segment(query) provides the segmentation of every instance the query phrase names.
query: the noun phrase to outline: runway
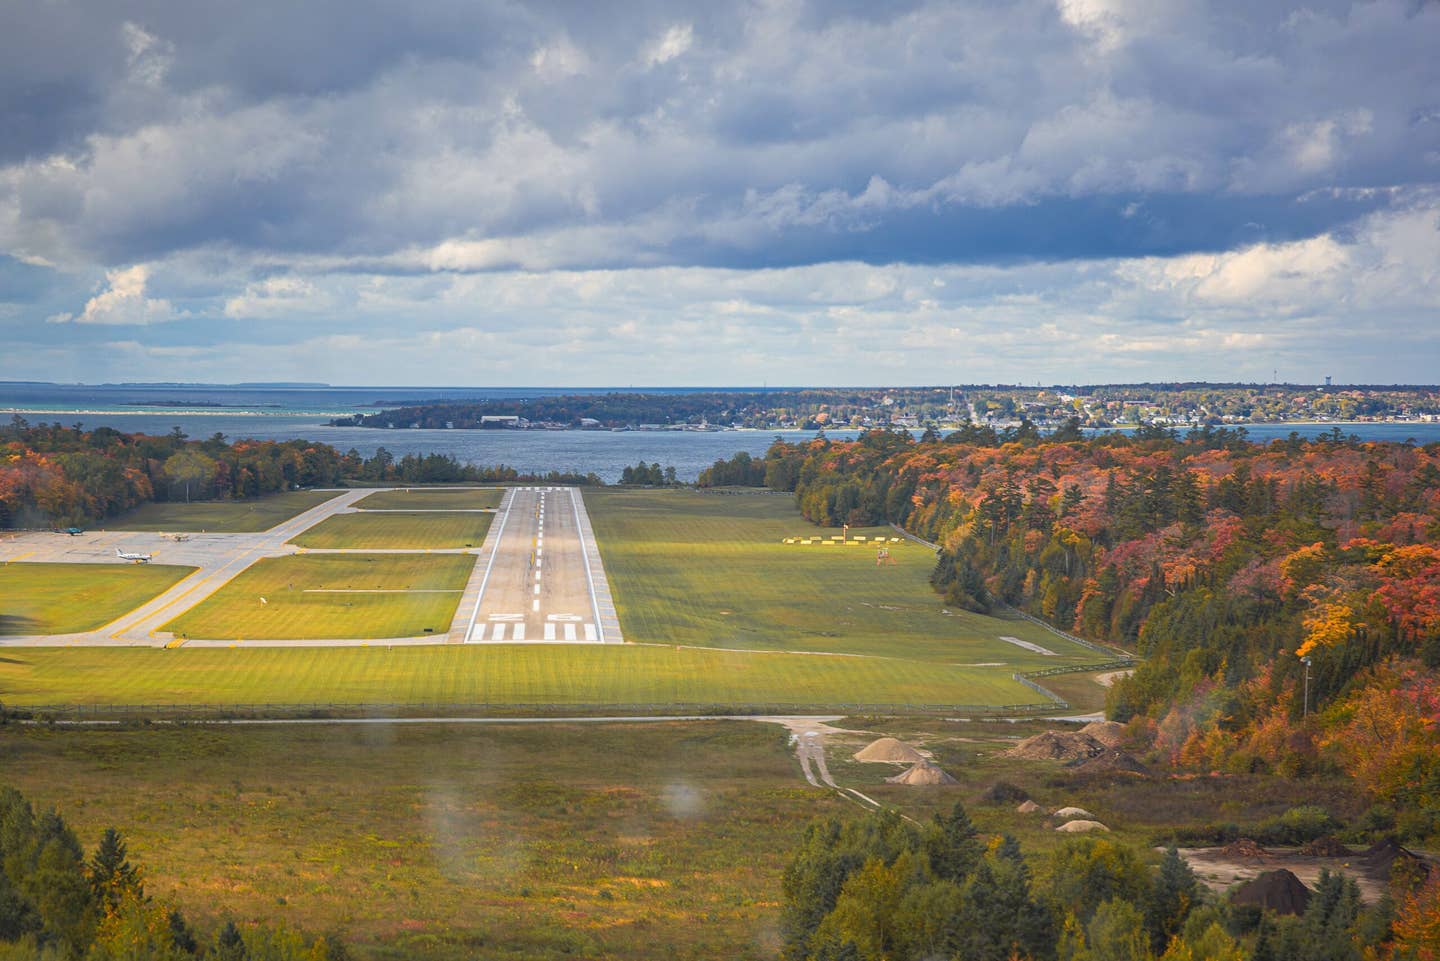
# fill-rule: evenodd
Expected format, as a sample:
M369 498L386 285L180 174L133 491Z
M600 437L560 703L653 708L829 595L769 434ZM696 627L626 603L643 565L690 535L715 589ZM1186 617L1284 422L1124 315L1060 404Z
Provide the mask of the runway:
M623 643L620 627L584 504L578 489L566 487L508 488L486 539L479 549L394 550L378 549L307 550L308 553L463 553L475 555L477 562L461 598L448 637L385 638L386 644L487 643ZM333 515L353 512L355 503L382 488L348 490L261 533L193 533L178 541L171 535L146 532L88 531L73 537L43 532L27 532L0 539L0 563L75 562L105 564L123 563L114 551L154 554L154 562L198 568L166 591L97 630L77 634L0 637L0 647L69 644L84 646L164 646L174 639L158 628L212 595L257 560L300 552L289 540ZM361 645L373 642L294 639L249 643L253 646ZM189 639L188 644L201 647L210 642Z
M622 643L618 621L580 492L569 487L529 487L512 489L501 508L473 579L476 589L467 591L462 613L473 603L461 637L468 643Z

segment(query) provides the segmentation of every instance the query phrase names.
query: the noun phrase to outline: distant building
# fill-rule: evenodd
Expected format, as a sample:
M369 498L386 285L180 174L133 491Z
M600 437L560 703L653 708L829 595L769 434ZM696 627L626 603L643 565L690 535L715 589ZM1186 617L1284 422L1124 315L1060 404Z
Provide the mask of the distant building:
M529 421L516 415L482 415L480 424L481 428L502 429L522 429L528 426Z

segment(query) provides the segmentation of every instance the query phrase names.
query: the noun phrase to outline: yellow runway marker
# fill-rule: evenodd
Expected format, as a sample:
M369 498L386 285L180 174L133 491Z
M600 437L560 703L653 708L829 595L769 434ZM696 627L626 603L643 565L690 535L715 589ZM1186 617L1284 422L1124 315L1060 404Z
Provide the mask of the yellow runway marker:
M7 564L23 560L28 557L33 556L34 552L32 551L14 558L12 558L6 562Z

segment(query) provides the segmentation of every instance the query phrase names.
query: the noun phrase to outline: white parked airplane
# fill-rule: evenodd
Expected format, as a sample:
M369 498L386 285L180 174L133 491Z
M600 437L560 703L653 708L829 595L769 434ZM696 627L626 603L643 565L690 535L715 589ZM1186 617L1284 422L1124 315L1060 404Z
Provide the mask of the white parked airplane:
M118 557L137 563L147 563L152 560L153 554L145 553L126 552L117 548L116 553Z

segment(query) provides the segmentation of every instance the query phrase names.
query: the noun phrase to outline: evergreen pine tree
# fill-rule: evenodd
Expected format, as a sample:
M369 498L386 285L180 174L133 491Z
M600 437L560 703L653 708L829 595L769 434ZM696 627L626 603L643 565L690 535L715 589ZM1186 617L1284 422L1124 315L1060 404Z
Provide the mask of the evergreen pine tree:
M1165 854L1145 908L1146 927L1150 935L1152 949L1157 952L1163 951L1172 937L1179 932L1197 898L1198 882L1193 872L1172 845Z
M931 870L938 879L962 883L982 857L983 851L977 830L971 821L961 802L957 801L948 814L935 814L933 828L927 840L927 845Z

